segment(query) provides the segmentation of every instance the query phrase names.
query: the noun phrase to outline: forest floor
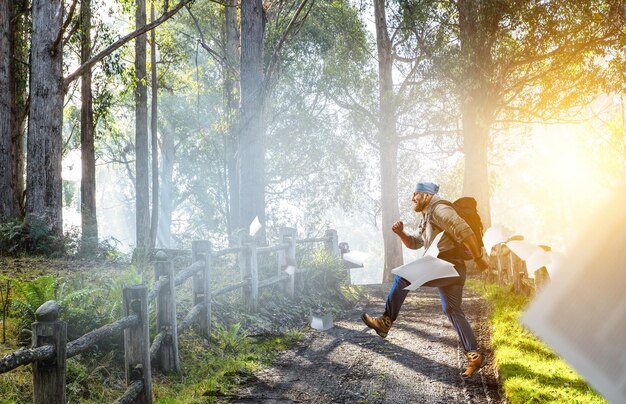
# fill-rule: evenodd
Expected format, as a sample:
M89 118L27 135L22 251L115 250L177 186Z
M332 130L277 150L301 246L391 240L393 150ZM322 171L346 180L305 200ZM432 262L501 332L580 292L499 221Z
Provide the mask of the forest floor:
M505 402L501 394L490 342L490 327L487 319L488 311L487 303L466 287L464 298L464 310L487 357L487 364L469 380L461 376L465 366L465 357L454 330L442 312L436 288L422 288L408 295L399 318L394 324L386 339L382 339L361 322L360 315L364 311L377 316L383 312L386 289L375 287L368 290L368 298L335 322L332 329L325 331L310 330L295 347L280 354L272 366L257 372L248 383L224 399L234 403L491 403Z

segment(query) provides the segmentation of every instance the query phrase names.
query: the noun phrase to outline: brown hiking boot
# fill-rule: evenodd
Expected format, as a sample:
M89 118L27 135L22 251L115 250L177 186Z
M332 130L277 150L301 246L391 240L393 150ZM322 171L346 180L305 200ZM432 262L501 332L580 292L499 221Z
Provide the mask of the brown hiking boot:
M468 351L466 355L468 362L467 368L466 369L462 376L467 377L471 377L477 370L481 368L485 360L484 355L477 351Z
M385 338L388 332L392 325L392 321L390 317L386 314L378 318L374 318L370 316L366 313L363 313L361 317L364 323L369 327L375 330L380 337Z

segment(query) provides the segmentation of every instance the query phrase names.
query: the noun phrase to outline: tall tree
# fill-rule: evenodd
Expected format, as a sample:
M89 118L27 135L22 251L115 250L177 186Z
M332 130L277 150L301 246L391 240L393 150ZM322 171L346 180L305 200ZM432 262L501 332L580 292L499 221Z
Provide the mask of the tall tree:
M150 52L151 62L151 114L150 118L151 122L151 150L152 172L152 211L150 229L150 247L154 249L156 241L158 225L159 207L159 181L158 158L158 90L156 48L156 29L151 30ZM153 1L151 4L151 20L155 21L155 5Z
M238 0L228 0L225 4L225 27L224 31L225 43L224 91L224 112L227 124L227 129L225 143L225 158L227 166L228 189L229 199L228 231L230 236L231 244L234 240L235 231L239 228L239 174L237 170L237 154L239 133L238 128L239 78L239 33L237 9Z
M12 107L14 103L13 99L15 95L11 88L11 84L13 80L12 75L11 63L13 58L12 29L11 19L12 15L8 0L0 0L0 189L4 190L0 196L0 219L11 218L17 217L18 212L15 192L12 181L13 175L12 158L11 154L13 140L11 139L13 122Z
M265 225L265 133L264 110L265 89L263 69L263 55L265 30L263 0L241 1L241 83L241 105L240 130L238 157L238 163L240 179L239 184L239 226L246 228L256 216Z
M63 60L62 43L59 39L62 34L63 16L63 2L59 0L34 0L32 4L31 66L30 83L30 95L27 148L27 174L26 217L28 221L34 216L41 216L49 225L54 233L61 235L63 226L62 218L61 163L62 155L63 87L62 64Z
M149 174L149 155L147 101L146 35L142 34L135 39L135 80L136 84L135 99L136 114L135 119L135 176L136 182L135 186L136 198L136 247L141 251L145 251L150 243ZM136 27L146 26L146 0L136 0Z
M390 282L392 278L391 270L403 264L402 250L399 239L391 230L392 224L400 217L398 203L398 137L396 128L397 122L396 100L393 87L393 49L388 30L385 7L386 0L375 0L374 4L379 77L378 138L381 176L381 186L382 230L384 246L384 265L383 278L385 282Z
M14 2L3 0L0 4L0 188L4 190L0 199L0 219L21 217L23 213L24 169L25 161L23 141L25 128L28 72L28 36L27 31L28 15L27 11L28 6L26 1Z
M424 2L402 2L403 10L413 20L414 46L427 55L430 79L437 82L435 93L441 94L443 99L455 99L461 115L465 164L463 193L478 198L480 212L486 225L490 223L488 156L491 130L512 123L539 122L553 122L565 119L574 111L573 107L586 104L602 90L606 69L598 69L598 60L619 50L618 38L622 34L624 5L622 0L561 2L556 0L539 2L530 0L511 2L499 0L457 1L444 3L435 0Z
M92 69L87 67L81 77L81 204L82 254L89 255L94 253L98 243L98 232L96 202L96 176L95 153L95 143L92 84ZM81 63L86 63L91 57L91 33L92 21L91 0L82 0L80 7L80 25Z

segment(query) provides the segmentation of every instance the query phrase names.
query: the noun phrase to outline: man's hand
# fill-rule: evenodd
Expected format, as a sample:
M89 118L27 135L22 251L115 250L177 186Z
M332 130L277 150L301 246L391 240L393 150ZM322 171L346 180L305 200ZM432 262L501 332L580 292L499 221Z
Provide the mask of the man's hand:
M392 226L392 231L398 235L400 236L401 235L404 233L404 225L402 221L396 221Z
M474 260L477 269L482 272L482 271L486 270L489 266L488 262L486 260L482 254L481 256Z

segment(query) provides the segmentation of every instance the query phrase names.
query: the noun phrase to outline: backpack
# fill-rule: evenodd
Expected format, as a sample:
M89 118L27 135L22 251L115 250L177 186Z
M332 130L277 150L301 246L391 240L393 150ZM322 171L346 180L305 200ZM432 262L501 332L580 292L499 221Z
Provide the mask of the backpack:
M444 204L452 207L456 212L469 226L475 234L479 246L481 249L484 245L482 238L483 236L483 224L477 209L477 201L472 197L462 197L453 202L451 202L442 199L434 203L430 206L431 212L437 204ZM471 254L464 246L460 245L456 247L462 252L460 254L463 259L471 259Z

